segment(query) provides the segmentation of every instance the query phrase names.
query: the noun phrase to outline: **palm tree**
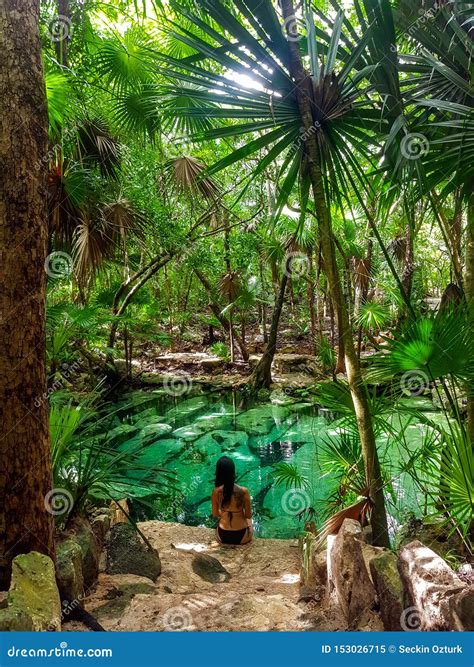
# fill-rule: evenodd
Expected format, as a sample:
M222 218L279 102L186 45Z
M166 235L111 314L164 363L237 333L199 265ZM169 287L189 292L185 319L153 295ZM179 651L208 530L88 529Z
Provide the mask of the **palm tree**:
M405 0L399 0L396 17L400 30L406 31L417 47L417 53L404 56L401 68L407 76L403 80L402 93L413 117L414 131L424 137L426 148L416 164L422 194L427 194L449 249L452 244L441 207L446 198L454 194L460 208L466 212L464 276L456 269L455 257L456 251L452 252L456 278L463 289L472 318L474 311L474 116L472 109L474 92L472 73L472 62L474 55L474 43L472 39L472 3L463 1L452 4L440 5L431 0L422 8L430 19L423 22L412 20L421 3L409 3ZM474 444L474 396L468 386L468 431L470 442Z
M337 263L331 216L331 199L336 199L341 206L349 187L355 187L361 200L367 183L362 165L367 163L366 146L376 142L375 134L380 128L380 112L370 95L371 86L367 79L374 70L367 47L372 34L370 28L359 35L339 10L334 20L324 18L328 30L322 30L316 23L309 3L305 3L305 13L309 68L305 69L297 17L292 0L281 0L281 18L270 0L255 2L240 0L234 3L236 12L232 12L223 1L197 0L196 5L207 12L213 23L203 20L200 13L182 10L183 16L207 36L205 40L190 28L173 24L170 29L176 38L194 49L194 57L179 59L163 55L162 75L176 82L163 88L169 99L192 99L194 104L173 105L173 114L184 118L220 120L220 126L194 133L196 140L244 138L243 144L208 169L211 174L259 151L267 151L253 172L254 176L262 173L272 163L277 162L282 182L275 207L278 217L298 181L302 210L306 209L312 192L311 204L316 214L325 270L344 346L347 372L358 423L368 485L373 506L372 520L376 543L388 544L387 523L377 454L369 406L355 349ZM285 285L283 280L275 309L282 305ZM171 5L176 11L179 5L173 1ZM354 155L361 150L361 161ZM252 89L247 88L250 76Z

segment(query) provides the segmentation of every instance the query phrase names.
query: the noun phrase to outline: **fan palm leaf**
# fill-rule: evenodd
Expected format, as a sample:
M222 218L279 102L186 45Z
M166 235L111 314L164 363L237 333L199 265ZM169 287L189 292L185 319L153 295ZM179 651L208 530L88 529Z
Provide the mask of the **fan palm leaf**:
M208 12L212 25L189 11L182 12L188 27L175 35L201 56L201 61L192 58L178 59L162 54L162 75L175 82L163 87L165 100L174 100L173 114L179 118L206 120L220 124L216 127L195 132L192 138L200 141L243 136L243 144L210 167L208 173L212 174L254 154L260 154L254 174L262 173L266 166L279 160L286 164L285 175L276 209L278 215L288 200L295 184L304 178L303 142L300 130L301 120L293 83L289 74L289 47L282 30L281 20L271 2L237 2L236 7L241 16L235 16L222 1L209 3L204 0L198 0L197 5ZM365 161L368 157L363 142L368 133L374 138L382 123L380 114L367 94L371 87L370 78L376 66L368 64L367 37L362 45L353 43L352 36L344 35L344 43L352 45L352 51L341 46L345 23L341 12L332 23L332 34L320 51L326 55L325 62L314 62L312 102L314 129L324 160L324 168L329 176L327 187L342 189L347 185L346 171L350 168L367 188L368 182L361 165L354 153L363 148ZM192 27L193 23L208 36L205 43ZM187 97L194 102L177 106L176 101ZM172 7L177 11L177 3L171 2Z
M204 164L197 159L191 156L182 156L170 159L165 164L164 168L168 184L170 181L178 192L190 195L198 194L211 201L215 201L218 195L219 190L217 185L211 177L206 175L206 168Z

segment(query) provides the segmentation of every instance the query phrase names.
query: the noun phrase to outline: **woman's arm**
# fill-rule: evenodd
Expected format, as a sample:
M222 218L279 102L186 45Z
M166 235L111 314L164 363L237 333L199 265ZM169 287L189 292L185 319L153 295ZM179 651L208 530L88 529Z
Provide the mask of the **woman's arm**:
M219 505L219 500L218 496L219 492L217 488L216 487L213 491L212 496L212 516L218 518L221 516L221 513Z
M245 516L248 520L252 517L252 513L251 500L250 495L248 489L244 488L244 508Z

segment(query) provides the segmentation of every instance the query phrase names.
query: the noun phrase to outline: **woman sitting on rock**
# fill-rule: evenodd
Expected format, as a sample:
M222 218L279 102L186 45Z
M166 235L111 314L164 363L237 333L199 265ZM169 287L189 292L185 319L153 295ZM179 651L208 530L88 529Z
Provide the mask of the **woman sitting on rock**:
M245 544L252 540L253 532L251 519L252 515L250 495L247 488L235 485L235 464L228 456L222 456L217 462L216 466L215 487L212 494L212 515L219 519L217 530L217 538L221 543L234 545Z

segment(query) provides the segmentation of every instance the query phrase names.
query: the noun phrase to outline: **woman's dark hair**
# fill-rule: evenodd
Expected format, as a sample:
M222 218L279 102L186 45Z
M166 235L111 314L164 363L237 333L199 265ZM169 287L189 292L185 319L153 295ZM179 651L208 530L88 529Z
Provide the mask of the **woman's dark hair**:
M217 487L223 486L223 504L229 503L233 493L236 473L235 472L235 465L232 459L226 456L222 456L217 462L216 466L215 485Z

